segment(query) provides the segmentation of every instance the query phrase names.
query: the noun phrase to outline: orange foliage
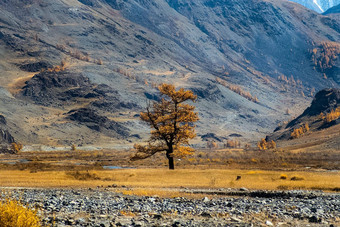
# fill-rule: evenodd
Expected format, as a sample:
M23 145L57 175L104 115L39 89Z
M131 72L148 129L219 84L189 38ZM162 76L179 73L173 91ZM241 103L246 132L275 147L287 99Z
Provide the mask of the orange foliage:
M340 47L339 43L333 42L322 42L318 48L314 48L311 52L311 59L314 65L320 72L324 72L328 69L329 69L333 68L336 64L338 57L340 53Z
M273 140L269 142L267 142L264 138L262 139L258 142L257 146L260 150L275 149L276 149L276 144Z
M121 68L118 68L114 69L114 71L131 79L136 80L136 77L126 70Z
M169 162L169 169L174 169L174 157L184 157L193 153L194 149L189 146L189 140L194 138L196 136L194 122L198 121L198 114L194 112L195 107L188 104L184 104L184 102L190 100L195 101L197 97L191 90L185 90L182 88L177 91L173 85L167 84L161 84L158 88L160 92L165 98L148 106L146 112L140 112L141 120L147 122L152 129L151 132L151 136L148 142L148 145L144 146L136 144L135 148L137 152L130 160L135 160L147 158L155 154L156 153L165 151Z
M41 72L47 71L48 72L57 72L64 71L66 67L66 61L64 60L62 60L60 64L61 65L54 66L56 67L45 69L47 70L43 69L42 68Z
M214 141L207 141L207 146L209 149L213 149L214 147L214 149L218 148L218 146L216 142Z
M298 128L294 129L292 133L291 134L291 138L296 139L294 138L298 138L305 133L309 131L310 128L309 127L308 123L302 125Z
M325 118L324 118L327 123L329 123L333 121L338 119L340 116L340 107L336 108L336 109L331 111L331 112L326 114Z
M224 144L224 148L236 148L241 146L240 142L237 140L227 140Z
M321 120L324 120L325 118L325 117L324 113L321 112L319 116L320 121Z
M251 101L257 103L259 102L258 98L256 96L252 96L250 92L245 91L240 87L236 85L229 84L225 81L217 77L216 80L218 83L226 87L230 90L234 92Z
M23 145L19 143L15 142L13 142L12 144L11 142L11 147L10 147L12 152L14 153L18 153L23 147Z

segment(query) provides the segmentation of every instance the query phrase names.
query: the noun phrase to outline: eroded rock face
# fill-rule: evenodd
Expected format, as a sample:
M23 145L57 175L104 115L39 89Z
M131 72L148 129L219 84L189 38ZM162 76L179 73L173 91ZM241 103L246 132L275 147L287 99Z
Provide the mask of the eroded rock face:
M14 138L8 130L7 127L7 122L4 116L2 115L0 115L0 153L10 153L12 152L10 148L10 144L14 142L15 142L15 140Z
M120 138L127 137L128 137L129 133L128 129L122 125L114 121L109 119L105 116L101 116L95 111L89 108L82 108L80 109L72 110L68 113L69 115L67 118L73 121L75 121L85 125L89 128L96 131L101 132L107 135Z
M24 71L31 72L38 72L43 69L53 68L52 67L52 65L50 63L42 61L39 61L39 62L23 64L19 66L20 69Z
M10 134L11 133L7 130L0 129L0 144L9 144L15 142L14 137Z
M334 89L325 89L318 92L312 102L311 106L308 108L306 110L302 115L310 115L310 116L319 114L322 112L331 112L329 111L336 109L339 105L340 107L340 89L332 88Z
M316 131L333 126L340 123L340 119L337 119L331 122L326 122L319 117L321 113L325 115L337 109L340 105L340 89L333 88L331 89L324 89L318 92L312 102L310 107L309 107L299 116L290 122L286 125L281 126L275 129L273 133L267 137L267 141L274 140L286 140L291 139L291 134L293 130L298 128L303 125L308 124L310 131Z
M33 101L37 104L47 106L58 106L62 105L61 101L69 100L73 97L78 96L86 96L92 90L93 86L87 77L85 77L81 74L68 72L69 71L57 72L50 72L46 71L35 75L33 78L26 82L26 84L22 91L22 96L27 97Z

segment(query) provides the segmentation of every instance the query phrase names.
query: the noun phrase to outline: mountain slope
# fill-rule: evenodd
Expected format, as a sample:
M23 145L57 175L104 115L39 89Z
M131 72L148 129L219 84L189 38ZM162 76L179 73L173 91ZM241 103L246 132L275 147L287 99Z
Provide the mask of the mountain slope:
M340 1L338 0L289 0L298 3L304 6L317 12L322 13L335 6L339 4L340 4Z
M335 6L331 8L329 8L326 12L325 10L324 15L333 14L339 14L340 12L340 4Z
M295 149L306 149L318 151L339 151L340 141L340 136L339 132L340 124L340 89L324 89L317 93L310 106L299 116L291 121L276 128L273 133L267 136L266 140L269 141L273 140L277 142L280 147L291 147Z
M0 54L1 86L0 111L11 124L12 135L25 144L108 146L134 142L147 137L148 128L138 120L138 114L146 106L147 100L157 100L158 94L155 85L163 82L172 83L177 86L192 89L198 96L197 109L201 118L197 128L199 137L213 132L215 138L226 138L235 133L242 135L244 140L255 140L273 129L273 125L290 117L284 114L288 107L292 113L298 113L304 109L315 91L328 86L338 87L340 82L338 71L339 67L338 57L324 62L326 52L339 56L340 24L337 19L312 12L299 5L284 1L241 0L223 1L198 0L178 1L119 0L53 1L31 0L23 2L15 0L0 2ZM80 113L76 119L69 116L74 113ZM83 78L79 82L70 78ZM96 118L103 120L95 123ZM124 130L115 130L116 126ZM200 137L195 143L201 143ZM41 70L45 72L31 72Z

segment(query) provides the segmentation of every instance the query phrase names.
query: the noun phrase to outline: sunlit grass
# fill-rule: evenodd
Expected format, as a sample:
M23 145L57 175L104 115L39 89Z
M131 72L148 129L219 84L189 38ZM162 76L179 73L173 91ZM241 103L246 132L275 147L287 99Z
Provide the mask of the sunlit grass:
M40 220L35 211L28 209L18 202L14 200L6 200L8 201L0 202L0 226L3 227L37 227L41 226L40 224Z
M196 188L236 188L245 187L251 189L263 189L267 190L286 189L317 189L330 191L340 189L340 176L338 172L331 172L275 171L258 171L219 169L207 169L203 170L195 169L181 169L177 170L155 169L123 169L121 170L101 170L82 172L46 171L34 173L29 171L7 170L0 171L0 185L3 187L81 187L79 188L102 186L108 186L114 184L121 186L157 188L177 188L181 187ZM282 175L286 176L286 180L282 178ZM241 178L236 180L239 175Z

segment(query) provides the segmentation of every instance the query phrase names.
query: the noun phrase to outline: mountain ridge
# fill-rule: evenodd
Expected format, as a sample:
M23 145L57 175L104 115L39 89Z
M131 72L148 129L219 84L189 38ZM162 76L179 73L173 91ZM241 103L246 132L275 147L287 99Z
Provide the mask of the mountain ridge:
M338 0L312 0L314 1L306 0L289 0L298 3L302 5L319 13L323 13L327 11L329 9L339 4L340 4L340 1Z
M95 0L60 2L51 5L41 0L31 0L25 3L19 1L1 2L0 35L3 44L0 48L0 69L4 72L0 80L2 96L0 113L17 126L12 129L18 139L26 144L46 144L57 146L76 144L80 146L114 146L117 142L128 145L146 137L147 127L138 121L138 113L143 110L148 100L157 100L157 84L165 82L193 90L198 96L197 108L201 119L197 128L199 137L193 143L202 144L201 137L209 133L221 138L234 133L242 135L242 140L256 139L271 131L274 125L290 117L284 114L287 108L296 114L303 110L315 91L327 87L339 86L338 70L339 62L335 59L323 64L325 52L330 51L334 56L339 56L337 44L340 38L340 24L337 18L319 15L300 6L286 1L268 1L252 0L252 5L247 1L207 1L200 0L180 1L136 1ZM39 105L29 96L23 98L20 94L34 79L38 73L23 71L19 68L44 61L55 68L64 60L66 71L89 78L90 83L89 90L64 86L60 88L65 99L49 99L58 106ZM76 123L66 117L68 112L79 108L94 109L98 115L120 124L130 130L130 136L120 139L95 131L83 124ZM250 97L256 97L260 102L254 102ZM62 70L56 73L57 77L63 74Z

